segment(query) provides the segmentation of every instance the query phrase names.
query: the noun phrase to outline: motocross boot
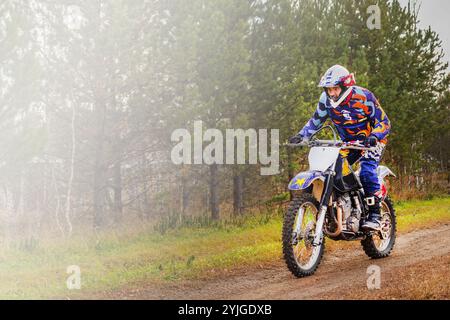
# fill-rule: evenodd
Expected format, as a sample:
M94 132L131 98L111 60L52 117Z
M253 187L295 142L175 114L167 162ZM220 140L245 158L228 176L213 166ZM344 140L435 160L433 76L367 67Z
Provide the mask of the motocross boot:
M381 230L381 224L380 203L380 198L376 195L371 195L367 197L365 197L365 200L367 204L369 209L369 213L368 217L361 227L361 228L369 230Z

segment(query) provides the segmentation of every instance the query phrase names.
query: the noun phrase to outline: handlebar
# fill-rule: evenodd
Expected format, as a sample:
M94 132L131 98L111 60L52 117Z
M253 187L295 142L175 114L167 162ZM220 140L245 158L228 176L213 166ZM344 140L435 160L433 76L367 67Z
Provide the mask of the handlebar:
M332 140L310 140L312 141L305 142L301 142L297 144L292 144L288 143L287 146L292 147L314 147L318 146L331 147L338 147L342 149L350 149L370 151L375 151L376 147L366 147L358 141L354 142L348 142Z

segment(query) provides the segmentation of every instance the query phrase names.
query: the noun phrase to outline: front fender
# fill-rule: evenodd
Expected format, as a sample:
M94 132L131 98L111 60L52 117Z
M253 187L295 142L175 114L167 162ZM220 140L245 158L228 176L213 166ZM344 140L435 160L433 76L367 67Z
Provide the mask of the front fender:
M311 184L314 181L318 179L325 181L325 179L324 174L320 171L306 171L298 174L291 180L288 186L289 191L290 190L302 190L308 188Z

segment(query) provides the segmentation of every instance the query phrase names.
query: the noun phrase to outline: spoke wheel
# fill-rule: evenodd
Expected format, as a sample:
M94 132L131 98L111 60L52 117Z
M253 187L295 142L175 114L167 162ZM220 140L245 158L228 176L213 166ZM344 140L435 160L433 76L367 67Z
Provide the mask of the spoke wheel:
M324 247L324 241L319 245L313 245L318 207L319 205L316 199L310 194L305 193L292 201L285 216L283 226L283 250L284 258L290 271L297 277L303 277L313 274L319 265L323 255Z
M381 232L374 233L362 240L361 243L366 254L370 257L375 259L379 258L383 258L389 256L394 246L396 237L396 220L395 211L393 207L392 202L387 196L381 203L380 214L381 212Z

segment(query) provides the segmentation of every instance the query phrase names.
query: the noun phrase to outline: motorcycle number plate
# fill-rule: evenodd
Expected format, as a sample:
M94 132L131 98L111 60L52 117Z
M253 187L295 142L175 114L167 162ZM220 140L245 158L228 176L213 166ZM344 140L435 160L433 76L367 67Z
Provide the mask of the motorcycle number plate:
M317 170L323 172L325 171L332 165L336 162L340 149L336 147L312 147L310 151L308 159L309 161L310 170Z

